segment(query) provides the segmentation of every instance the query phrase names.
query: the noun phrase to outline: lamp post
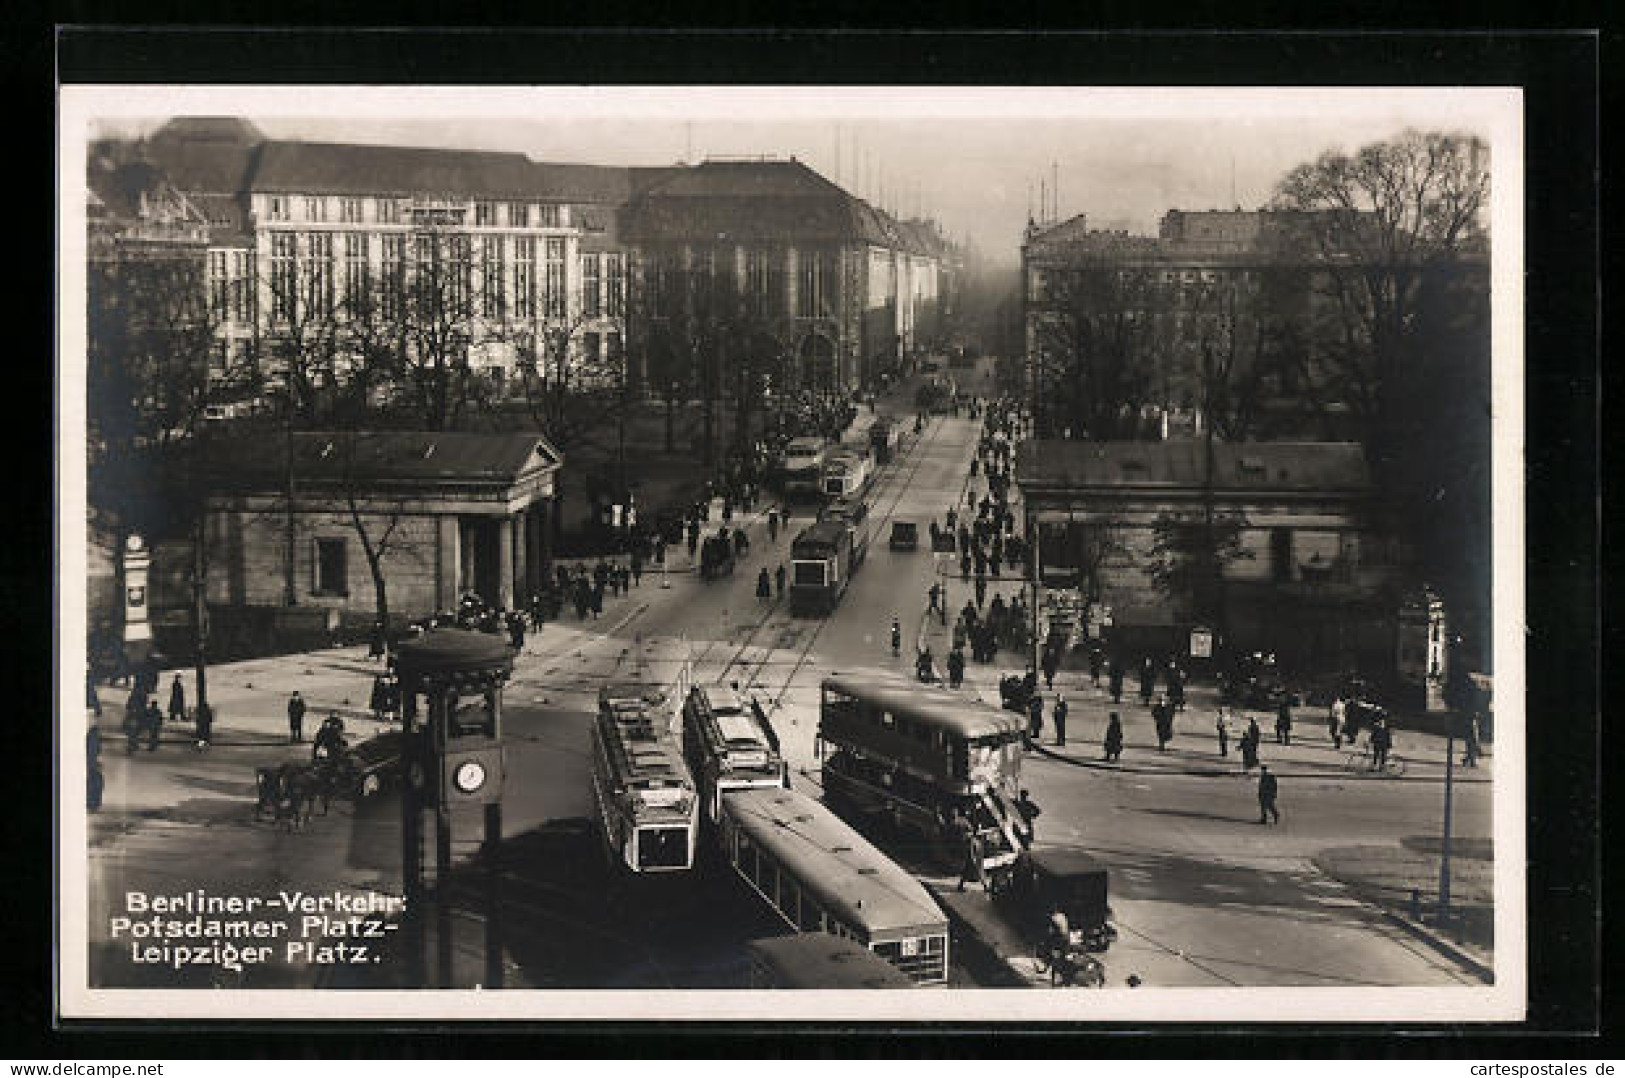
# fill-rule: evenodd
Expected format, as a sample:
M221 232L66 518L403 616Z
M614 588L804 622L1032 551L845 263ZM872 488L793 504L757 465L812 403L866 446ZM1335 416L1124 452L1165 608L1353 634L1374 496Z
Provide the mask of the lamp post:
M1437 923L1442 928L1447 927L1450 917L1450 864L1452 833L1452 815L1455 714L1450 714L1447 719L1447 734L1446 773L1444 787L1444 804Z

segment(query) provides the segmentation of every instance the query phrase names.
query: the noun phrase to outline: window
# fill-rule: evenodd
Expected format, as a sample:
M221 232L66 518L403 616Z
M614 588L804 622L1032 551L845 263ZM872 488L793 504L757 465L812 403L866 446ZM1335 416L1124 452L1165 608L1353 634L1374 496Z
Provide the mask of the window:
M351 233L344 236L345 277L344 282L344 303L347 311L352 313L361 309L366 303L368 288L368 236L364 233Z
M326 220L326 199L317 195L305 198L305 220L313 222L322 222Z
M379 223L399 223L401 219L400 206L398 202L390 198L382 198L377 201L377 214Z
M399 319L403 313L402 307L406 286L405 236L397 234L381 236L383 280L382 301L384 319L389 320Z
M768 265L769 259L766 250L753 248L746 251L745 282L745 298L747 311L752 315L760 317L768 313L769 308Z
M269 200L269 219L273 221L288 221L290 217L289 200L282 196L271 196Z
M359 198L343 198L340 203L341 215L341 221L348 223L361 223L363 219L363 201Z
M272 294L272 316L274 321L285 324L293 320L297 312L295 277L297 270L297 236L293 233L282 232L272 234L271 286Z
M537 226L543 228L560 228L561 220L560 207L556 204L538 204L537 209Z
M475 223L477 227L494 227L496 223L496 204L492 202L481 201L475 203Z
M347 541L343 538L317 538L315 542L315 571L314 594L324 596L348 596L347 556Z
M535 318L535 274L536 242L533 237L523 236L515 239L514 292L514 313L516 318L529 319Z
M501 319L504 313L504 244L501 236L488 236L481 239L481 315L489 319Z
M230 299L229 316L234 322L251 324L254 320L254 305L252 253L245 250L232 252L231 278L229 282Z
M472 238L466 235L451 235L446 240L447 271L446 276L446 302L454 318L466 317L471 300L472 250Z
M601 313L600 290L600 257L596 254L582 255L582 316L590 318L599 317Z
M544 274L544 314L550 318L564 318L566 313L564 271L565 243L563 239L546 239Z
M228 289L227 276L227 252L220 250L208 251L208 303L211 314L218 319L226 318Z
M584 358L590 363L597 361L600 357L600 335L596 333L585 333L583 337L582 349Z
M829 317L833 312L833 301L837 285L834 256L829 252L804 252L800 260L799 271L800 282L797 307L799 317L808 318Z
M521 202L508 203L508 226L514 228L529 228L529 204Z
M333 237L331 233L311 233L309 237L309 297L317 314L330 317L334 308L334 260Z
M624 313L624 270L623 259L620 254L605 254L604 259L605 293L606 313L610 318L621 318Z

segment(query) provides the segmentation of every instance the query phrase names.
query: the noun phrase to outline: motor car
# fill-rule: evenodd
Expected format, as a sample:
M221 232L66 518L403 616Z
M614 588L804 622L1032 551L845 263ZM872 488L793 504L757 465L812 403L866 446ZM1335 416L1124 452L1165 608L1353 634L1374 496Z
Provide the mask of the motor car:
M892 551L916 551L919 545L918 526L914 521L893 521L889 544Z
M1223 703L1250 709L1274 710L1283 702L1296 702L1281 675L1275 656L1271 653L1254 652L1240 656L1220 676L1220 696Z

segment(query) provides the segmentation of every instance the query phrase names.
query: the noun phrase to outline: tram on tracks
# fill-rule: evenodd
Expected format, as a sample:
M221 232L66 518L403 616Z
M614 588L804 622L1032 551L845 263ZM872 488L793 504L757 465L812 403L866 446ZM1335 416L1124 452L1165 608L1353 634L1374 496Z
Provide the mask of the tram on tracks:
M827 454L822 467L822 493L828 498L847 498L860 496L868 490L874 478L874 459L868 445L844 444Z
M786 497L802 496L815 497L820 495L822 472L827 450L824 439L817 437L798 437L791 440L785 447L783 469L783 484Z
M1026 823L1013 806L1018 793L1024 718L944 690L889 678L832 676L821 683L820 722L816 744L826 798L832 805L887 820L897 828L917 832L950 861L960 856L953 820L958 811L967 815L982 841L984 874L998 887L1008 882L1024 845Z
M642 876L684 872L694 867L700 800L682 752L680 736L670 726L670 709L659 691L637 684L611 684L600 689L598 714L594 725L591 781L601 837L608 855L630 873Z
M896 454L899 442L899 429L894 419L888 416L876 417L869 430L870 447L878 464L889 464Z
M698 786L702 807L703 826L716 826L720 820L722 796L731 791L756 788L789 788L788 766L771 723L753 698L748 704L730 689L693 687L685 701L683 716L683 744L688 766Z
M822 804L795 790L759 790L734 791L723 796L719 838L722 854L742 880L797 933L824 933L853 941L880 956L917 984L946 985L949 965L948 918L926 888Z
M869 548L871 527L867 503L860 499L841 498L830 502L820 511L817 521L801 532L792 542L790 602L792 614L828 613L833 610L848 587L855 572L865 559Z
M821 989L828 990L887 989L914 989L917 985L909 976L875 953L852 940L821 933L799 934L754 939L746 944L746 962L742 987L756 989Z

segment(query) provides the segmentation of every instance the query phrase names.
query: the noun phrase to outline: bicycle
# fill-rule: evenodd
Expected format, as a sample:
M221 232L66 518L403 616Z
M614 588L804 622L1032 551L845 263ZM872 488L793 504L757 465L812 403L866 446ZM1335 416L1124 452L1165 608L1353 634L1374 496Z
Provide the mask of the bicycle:
M1354 749L1346 755L1343 766L1347 772L1372 772L1377 771L1371 749ZM1407 764L1402 756L1389 752L1380 771L1383 775L1397 778L1405 775Z

